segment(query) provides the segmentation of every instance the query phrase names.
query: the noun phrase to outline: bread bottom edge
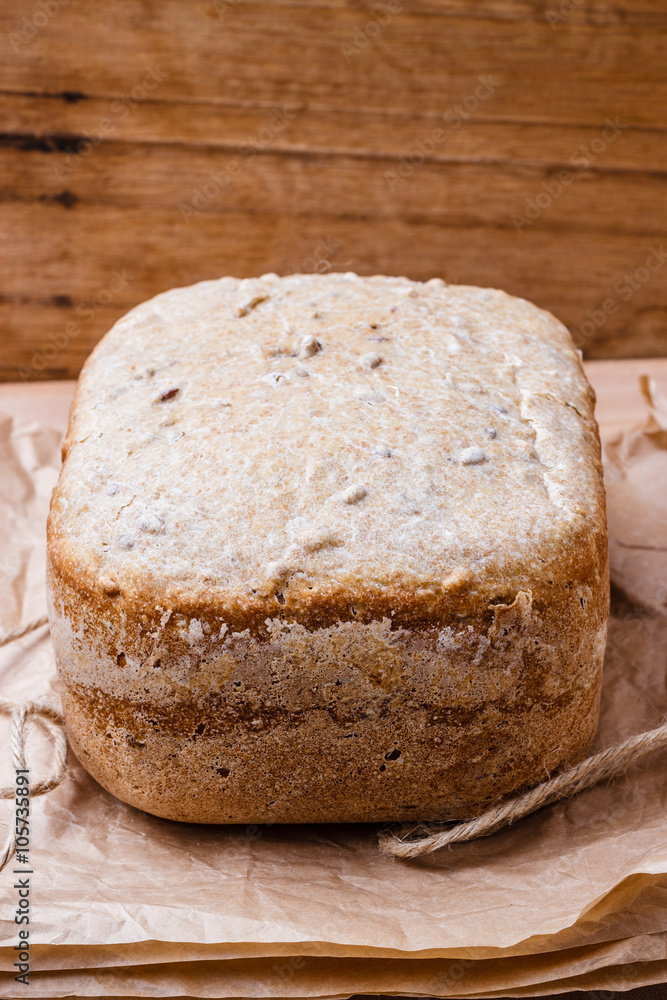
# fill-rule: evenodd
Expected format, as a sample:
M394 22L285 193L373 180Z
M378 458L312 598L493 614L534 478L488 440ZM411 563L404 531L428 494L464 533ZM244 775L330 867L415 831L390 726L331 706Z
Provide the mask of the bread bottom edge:
M155 732L139 710L116 718L111 710L100 713L100 692L89 694L63 685L63 697L70 745L83 766L102 787L125 803L162 818L187 823L222 824L260 824L431 822L470 819L501 800L523 791L586 757L597 728L600 680L587 690L576 689L568 703L557 710L540 706L483 706L472 724L439 722L428 725L421 716L362 720L345 728L326 715L256 731L238 723L223 734Z

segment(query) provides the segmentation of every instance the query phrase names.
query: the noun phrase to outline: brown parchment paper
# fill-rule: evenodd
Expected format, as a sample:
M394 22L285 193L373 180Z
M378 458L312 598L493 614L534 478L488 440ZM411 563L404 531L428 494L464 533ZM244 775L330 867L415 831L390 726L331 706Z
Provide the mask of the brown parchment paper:
M13 419L0 413L0 630L3 634L21 622L38 618L46 613L44 585L45 573L45 517L52 489L56 484L60 462L60 434L55 430Z
M32 945L32 957L40 971L60 971L68 969L117 967L260 957L287 958L294 956L305 959L312 956L394 958L406 957L406 953L395 950L326 944L319 942L260 944L250 942L235 944L222 943L205 945L193 943L146 941L123 945ZM536 937L509 949L462 949L454 953L442 951L422 951L417 954L420 959L439 957L468 963L493 958L539 955L639 937L667 930L667 878L637 876L628 880L570 928L551 937ZM15 960L13 950L3 949L0 959L0 971L11 972Z
M294 992L296 967L287 992L282 981L262 986L264 993L230 992L216 971L202 996L348 995L352 992L515 995L508 986L522 987L507 961L542 961L540 976L550 976L550 988L601 969L660 964L665 958L667 847L667 794L662 753L619 781L544 810L506 832L410 863L381 856L372 828L359 826L245 828L181 825L150 817L120 803L93 782L71 754L68 781L34 805L32 858L39 914L32 938L52 974L55 992L32 995L179 995L178 975L205 976L205 967L223 966L230 975L259 976L257 962L302 955L319 984ZM667 504L667 434L660 388L645 381L644 390L653 412L646 430L629 433L607 446L609 513L614 594L598 747L658 724L667 712L667 555L664 542ZM44 515L58 469L58 433L0 418L0 622L4 630L43 612ZM436 989L379 987L326 985L328 971L311 963L332 961L347 984L355 962L389 963L395 973L418 961L422 976L436 956L479 964L502 963L510 979L474 979L467 969L467 988L449 981ZM48 638L36 634L0 651L0 690L11 698L54 690L54 666ZM4 907L0 927L0 968L7 971L16 928ZM0 996L19 995L8 971L0 972ZM142 991L149 980L158 992L133 992L123 977L123 965ZM34 761L37 770L46 748L37 738ZM0 762L0 781L9 780L8 760ZM89 970L68 981L68 967ZM664 952L646 955L646 941ZM97 984L87 994L82 984L90 980ZM11 882L2 874L3 894Z
M41 998L71 995L95 997L120 995L153 997L170 996L208 997L349 996L355 993L411 996L478 997L493 995L533 995L567 991L583 980L587 988L622 989L657 981L654 976L667 968L664 934L631 939L582 951L476 962L407 959L398 960L310 958L288 961L271 959L211 961L103 969L85 969L64 973L36 973L33 983ZM21 996L16 987L10 996Z

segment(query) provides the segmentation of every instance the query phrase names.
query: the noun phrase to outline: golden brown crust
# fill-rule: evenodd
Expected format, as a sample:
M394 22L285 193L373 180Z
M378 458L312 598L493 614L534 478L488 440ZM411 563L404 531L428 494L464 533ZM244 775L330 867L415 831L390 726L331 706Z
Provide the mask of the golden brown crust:
M608 610L606 528L594 400L564 329L549 315L503 293L394 279L333 275L213 282L169 293L135 310L106 337L86 366L70 421L64 468L49 518L50 615L71 740L90 772L119 797L159 815L200 822L293 822L462 817L584 755L594 733ZM279 345L300 344L296 359ZM315 348L309 329L322 329ZM276 446L287 430L290 447Z
M510 606L498 604L489 626L487 614L421 630L394 628L389 620L371 625L364 635L356 623L341 623L322 633L290 628L285 642L282 623L273 622L269 640L234 633L226 643L210 642L193 658L179 622L146 622L106 615L78 641L57 631L56 646L69 652L58 660L69 734L80 760L105 787L130 803L167 818L201 822L318 822L464 818L584 755L595 732L605 625L603 609L596 615L597 629L582 643L582 621L593 625L590 612L581 607L578 588L560 594L547 615L536 610L528 594L520 592ZM61 623L79 615L81 595L52 580L51 589L61 596L52 616ZM89 649L108 646L97 681L91 678ZM143 643L131 646L131 636L143 636Z

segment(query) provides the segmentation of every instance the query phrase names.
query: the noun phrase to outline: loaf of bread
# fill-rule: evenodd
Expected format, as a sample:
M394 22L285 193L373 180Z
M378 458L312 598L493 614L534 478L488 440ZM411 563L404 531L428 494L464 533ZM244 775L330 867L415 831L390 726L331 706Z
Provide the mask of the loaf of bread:
M608 611L608 570L605 507L594 399L567 331L552 315L501 291L350 273L209 281L160 295L123 317L94 350L79 381L48 525L50 619L69 736L79 760L104 787L124 801L164 818L205 823L384 821L464 818L582 758L595 733Z

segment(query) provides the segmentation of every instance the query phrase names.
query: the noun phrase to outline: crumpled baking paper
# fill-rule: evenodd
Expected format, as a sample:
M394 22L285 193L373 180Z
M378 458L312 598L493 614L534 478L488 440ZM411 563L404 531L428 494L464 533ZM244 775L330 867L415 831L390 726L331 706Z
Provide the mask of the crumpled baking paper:
M660 981L656 976L667 971L664 937L634 939L589 950L583 955L562 954L553 966L540 967L540 963L519 958L469 964L404 958L400 960L308 958L299 960L296 964L268 959L174 963L165 966L133 967L37 975L34 981L41 998L75 995L93 997L109 996L232 997L349 997L360 992L373 995L478 997L527 996L574 989L627 989ZM549 971L561 978L549 979ZM599 967L607 959L613 964Z
M181 824L151 817L119 802L97 785L70 754L69 776L59 788L33 803L31 856L35 902L31 988L14 982L11 967L16 928L5 906L0 924L0 996L349 996L354 993L449 996L526 996L577 989L623 989L663 980L667 972L667 754L653 756L621 779L548 808L494 836L407 863L380 854L373 826L211 827ZM659 724L667 713L667 520L667 410L659 386L645 378L643 387L651 413L646 427L608 442L605 451L614 593L597 749ZM0 623L4 630L43 613L44 519L58 464L59 433L0 418ZM58 691L49 637L38 632L0 651L0 687L4 696L17 698ZM48 743L36 729L31 757L36 775L48 760ZM9 760L0 761L0 784L10 781ZM0 880L10 893L11 876L5 871Z
M605 451L610 533L610 558L613 581L633 603L664 613L667 609L667 440L667 388L661 388L655 379L641 376L640 386L648 405L649 415L646 425L617 436L606 443Z

